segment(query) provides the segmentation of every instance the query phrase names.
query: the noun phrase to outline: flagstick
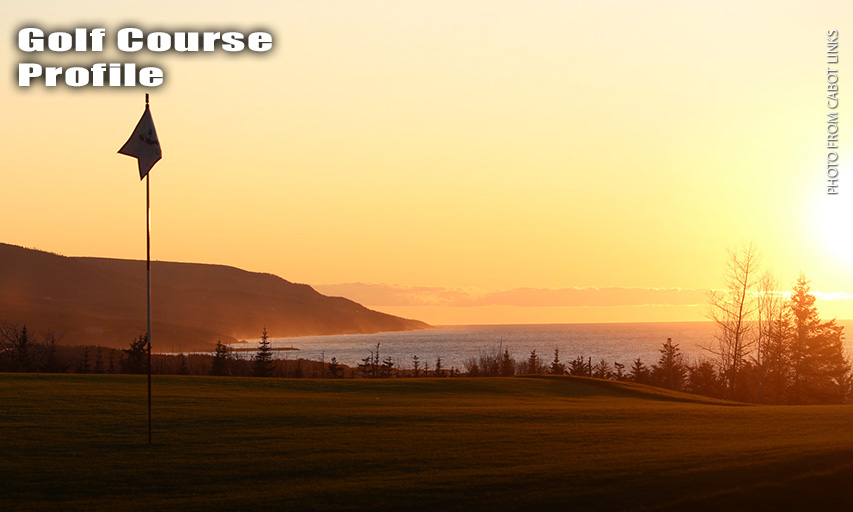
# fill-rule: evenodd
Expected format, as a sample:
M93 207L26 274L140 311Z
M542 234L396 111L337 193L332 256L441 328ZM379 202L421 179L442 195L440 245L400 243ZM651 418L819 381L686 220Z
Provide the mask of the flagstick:
M147 314L148 370L148 443L152 445L151 386L151 304L151 278L150 274L151 270L150 249L150 228L151 224L150 205L150 172L145 176L146 184L146 206L147 228ZM147 109L149 97L146 92L145 98Z

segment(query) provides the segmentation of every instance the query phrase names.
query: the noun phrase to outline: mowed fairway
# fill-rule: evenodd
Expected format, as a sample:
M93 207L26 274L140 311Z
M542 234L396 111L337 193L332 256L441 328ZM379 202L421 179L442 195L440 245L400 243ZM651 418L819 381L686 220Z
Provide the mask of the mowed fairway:
M147 445L146 386L144 376L88 375L4 375L0 375L0 500L1 510L488 510L853 510L853 406L777 407L733 405L631 385L572 378L353 380L331 381L154 376L154 445Z

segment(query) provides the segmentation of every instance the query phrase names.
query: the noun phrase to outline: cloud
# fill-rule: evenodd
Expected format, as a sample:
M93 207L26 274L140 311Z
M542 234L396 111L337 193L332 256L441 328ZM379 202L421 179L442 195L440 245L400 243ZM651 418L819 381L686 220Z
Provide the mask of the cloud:
M623 288L618 287L602 288L591 288L536 289L532 288L524 288L488 293L471 301L467 306L481 306L500 305L530 307L585 307L618 306L672 305L691 305L707 303L707 291L703 289L687 289Z
M707 289L694 289L622 288L618 287L602 288L568 288L554 289L522 288L492 292L434 287L419 287L382 284L348 283L315 286L321 293L346 297L369 306L435 306L439 305L458 307L507 306L524 307L569 307L697 305L707 303Z
M453 305L459 302L471 299L471 295L463 290L438 287L408 286L381 284L351 283L343 284L319 285L313 287L319 292L328 295L345 297L368 306L420 306Z

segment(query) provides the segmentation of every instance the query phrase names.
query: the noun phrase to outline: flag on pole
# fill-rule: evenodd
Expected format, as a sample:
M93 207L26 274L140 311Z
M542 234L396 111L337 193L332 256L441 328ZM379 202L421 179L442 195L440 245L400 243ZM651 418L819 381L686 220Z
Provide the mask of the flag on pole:
M140 176L143 180L150 170L162 157L162 152L148 104L146 103L145 110L141 118L135 128L131 136L118 152L118 153L137 158Z

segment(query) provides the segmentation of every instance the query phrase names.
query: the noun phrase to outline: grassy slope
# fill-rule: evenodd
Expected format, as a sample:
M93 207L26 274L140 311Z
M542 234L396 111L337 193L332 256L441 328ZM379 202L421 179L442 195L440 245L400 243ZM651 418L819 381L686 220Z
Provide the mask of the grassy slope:
M577 378L449 379L362 381L319 381L155 376L155 444L147 446L144 376L0 375L0 509L120 510L139 509L351 510L368 508L407 509L529 510L537 507L579 510L703 509L850 510L853 506L853 407L775 407L737 406L671 393Z

